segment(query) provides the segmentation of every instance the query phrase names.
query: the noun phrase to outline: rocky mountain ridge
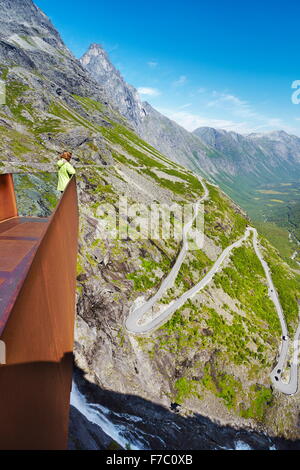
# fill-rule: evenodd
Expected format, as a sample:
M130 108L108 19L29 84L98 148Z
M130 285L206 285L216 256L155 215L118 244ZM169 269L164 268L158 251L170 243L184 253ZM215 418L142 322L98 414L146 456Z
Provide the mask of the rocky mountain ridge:
M210 162L206 160L204 151L205 145L199 141L199 139L168 118L164 116L156 110L147 102L142 102L137 90L126 82L119 72L111 62L108 55L100 44L92 44L88 50L80 60L82 64L90 73L93 78L100 84L105 87L106 92L109 96L111 101L121 114L126 118L138 135L174 161L194 170L203 170L207 173L213 173L214 169Z
M242 171L256 174L259 178L259 174L262 170L262 165L264 165L264 173L272 173L272 168L276 169L281 168L287 172L293 169L299 171L300 159L300 138L296 136L290 135L283 131L275 131L262 134L254 133L245 136L234 132L230 132L206 127L195 129L193 133L199 137L206 143L222 154L235 165L233 174L237 175Z
M122 115L137 129L139 128L141 122L145 116L146 112L140 99L137 90L126 83L118 71L109 60L107 55L103 48L97 44L92 44L87 52L80 60L81 63L86 70L92 71L94 77L105 89L109 100Z

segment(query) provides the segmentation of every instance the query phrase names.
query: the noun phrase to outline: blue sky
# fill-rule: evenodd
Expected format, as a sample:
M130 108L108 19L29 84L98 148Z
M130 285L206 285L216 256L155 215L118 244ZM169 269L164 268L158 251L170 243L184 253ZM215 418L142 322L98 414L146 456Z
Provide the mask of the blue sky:
M299 51L300 2L295 0L214 0L153 0L149 2L133 0L84 0L36 0L36 4L51 18L67 45L77 57L81 56L92 42L100 43L108 52L112 61L128 82L140 90L142 98L189 130L206 125L244 133L282 129L300 136L300 105L293 104L291 98L293 91L291 85L296 80L300 80Z

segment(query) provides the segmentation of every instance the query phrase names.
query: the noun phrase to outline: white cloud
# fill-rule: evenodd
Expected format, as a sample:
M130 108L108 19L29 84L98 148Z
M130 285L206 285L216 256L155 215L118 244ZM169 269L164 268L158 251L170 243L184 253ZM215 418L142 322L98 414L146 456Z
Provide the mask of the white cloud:
M118 49L119 48L119 44L117 43L114 44L110 46L107 46L106 48L108 52L112 52Z
M159 90L155 88L147 87L139 87L138 90L137 90L140 95L145 95L155 97L155 96L159 96L161 94Z
M158 65L158 63L154 61L151 61L147 62L147 65L151 68L156 68Z
M178 109L185 109L193 105L191 104L193 103L189 103L185 104L179 107Z
M233 119L242 120L242 123L236 123L237 127L236 132L266 132L272 130L286 130L286 132L292 133L299 132L298 130L284 122L282 119L266 115L255 110L252 104L245 100L240 99L238 96L228 93L221 93L213 90L212 95L214 99L210 101L205 105L209 108L215 108L218 114L223 113L230 114ZM238 130L244 128L248 131Z
M207 117L202 116L184 111L178 110L163 109L159 109L159 113L160 112L176 122L187 130L192 131L199 127L210 127L219 128L227 130L233 130L239 132L247 133L252 131L252 129L248 129L246 122L236 122L228 120L207 118Z
M218 112L230 112L233 116L244 119L251 120L255 121L257 126L261 127L274 126L280 126L284 124L280 119L276 118L272 118L256 111L252 105L247 101L241 99L235 95L226 93L220 93L214 90L212 94L215 99L209 102L205 105L209 108L214 108L218 109Z
M176 122L190 132L200 127L211 127L244 134L249 134L255 132L268 132L272 130L284 130L289 133L299 134L296 129L285 124L282 120L275 118L268 118L263 122L260 123L256 122L250 122L245 120L239 121L212 118L192 113L178 109L179 110L163 109L159 109L160 112Z
M210 91L203 88L198 88L197 92L203 94L202 107L203 113L194 112L187 109L193 106L193 102L188 102L176 108L161 108L157 110L176 122L190 132L200 127L211 127L244 134L269 132L276 130L284 130L291 134L300 135L300 130L287 122L279 118L264 114L256 110L252 103L242 99L235 95L227 92ZM140 87L138 90L140 94L155 97L160 95L160 91L155 88ZM173 86L179 86L187 82L187 77L182 75L176 82L173 82ZM296 121L300 121L300 118L295 118Z
M187 81L187 77L185 75L181 75L177 80L173 82L173 85L177 87L177 86L181 86L184 85Z
M250 104L246 100L242 100L238 97L232 94L224 93L220 93L214 90L212 94L215 99L207 103L207 107L214 108L212 107L219 108L224 108L240 116L247 117L257 117L258 115L252 108Z

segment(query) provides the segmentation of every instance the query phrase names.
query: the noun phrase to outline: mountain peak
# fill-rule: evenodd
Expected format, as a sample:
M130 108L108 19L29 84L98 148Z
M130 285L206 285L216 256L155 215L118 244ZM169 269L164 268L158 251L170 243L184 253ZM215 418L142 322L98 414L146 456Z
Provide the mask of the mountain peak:
M146 113L137 91L134 87L128 85L119 72L112 63L107 53L99 43L92 43L86 53L80 58L81 63L105 90L110 102L118 109L120 113L130 121L136 129L140 124L141 120L145 117Z
M103 54L103 55L107 56L107 54L105 50L104 49L101 44L97 43L91 43L87 52L87 54L92 54L96 56L99 55Z
M113 67L109 60L109 59L106 52L103 48L101 44L97 43L92 43L89 47L87 51L82 57L80 60L83 66L87 66L91 62L92 58L95 58L100 57L108 63L109 63L111 67Z
M283 130L276 130L274 131L269 133L268 135L274 138L281 139L281 140L286 139L290 139L291 137L292 136Z
M55 40L61 42L60 36L58 32L54 27L50 20L41 9L36 6L32 0L1 0L1 13L0 22L1 38L7 38L14 37L19 34L23 36L27 36L29 32L33 33L40 36L45 39L50 32L51 39L55 38Z
M101 50L102 52L103 48L102 45L98 43L91 43L89 49L94 49Z
M270 132L264 133L252 133L247 136L249 138L255 140L263 139L268 140L287 141L291 141L291 139L299 139L299 137L287 133L286 131L282 130L275 130Z

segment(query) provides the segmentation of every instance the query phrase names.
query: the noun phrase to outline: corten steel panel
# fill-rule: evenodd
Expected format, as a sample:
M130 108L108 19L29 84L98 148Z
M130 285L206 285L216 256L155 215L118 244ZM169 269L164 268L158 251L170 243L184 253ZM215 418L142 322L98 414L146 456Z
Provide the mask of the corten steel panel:
M0 450L63 450L67 448L68 424L71 376L73 357L69 352L59 363L49 362L39 362L16 365L0 366L0 378L1 398L0 409L1 413L0 434Z
M0 449L63 449L67 448L69 406L72 375L72 358L74 334L76 274L76 265L78 242L78 215L76 181L72 179L50 221L47 231L40 244L21 290L14 305L3 333L0 339L6 343L7 365L0 367Z
M48 227L49 219L23 218L18 217L0 223L0 275L5 281L0 286L0 337L4 329L14 304L26 277L40 242ZM27 236L10 236L10 230L12 226L17 227L23 226ZM40 237L27 237L28 233L26 227L34 226L39 228Z
M11 174L7 174L3 175L0 175L0 221L14 217L16 217L18 214L15 195L14 189L13 178Z
M44 230L43 224L36 223L32 223L29 221L9 229L5 232L5 236L16 237L22 236L23 237L39 237L43 234L43 230Z
M33 247L35 243L33 241L23 240L0 240L0 271L13 271L16 267L22 260L30 251Z
M18 226L29 222L32 224L36 224L47 223L49 219L47 218L17 217L12 219L1 221L0 222L0 236L6 236L7 232L12 229L18 227Z

